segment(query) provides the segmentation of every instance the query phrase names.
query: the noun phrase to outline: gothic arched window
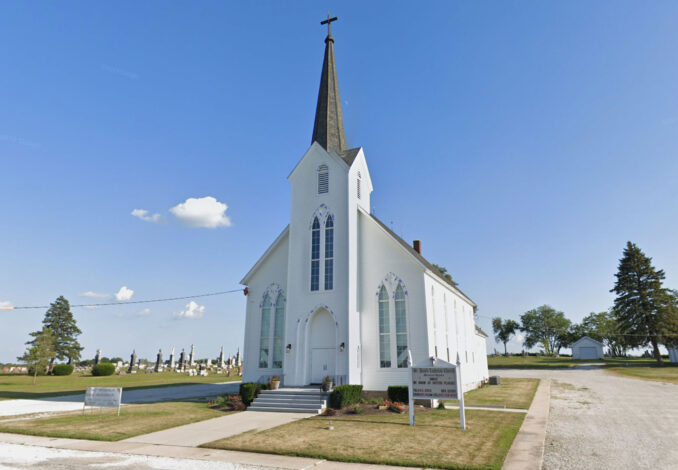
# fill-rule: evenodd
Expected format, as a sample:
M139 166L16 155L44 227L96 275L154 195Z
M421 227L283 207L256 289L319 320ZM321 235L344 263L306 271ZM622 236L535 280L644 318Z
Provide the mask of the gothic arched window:
M273 355L272 368L282 368L283 364L283 347L284 337L285 315L285 301L282 291L278 296L275 307L274 327L273 338Z
M259 368L268 368L270 359L270 340L271 300L268 294L266 294L263 300L262 306L261 321L260 347L259 356Z
M403 368L408 366L407 323L406 304L404 291L400 283L396 289L394 301L395 305L396 339L397 367Z
M334 250L333 242L335 241L333 236L334 230L333 216L331 214L327 219L325 225L325 246L324 283L325 290L333 290L333 272Z
M318 167L318 194L323 194L328 193L329 189L329 173L327 164L323 164Z
M320 224L316 216L313 221L312 229L311 260L311 291L319 291L320 271Z
M390 334L390 320L389 297L385 287L383 285L379 292L379 335L380 367L385 368L391 367Z

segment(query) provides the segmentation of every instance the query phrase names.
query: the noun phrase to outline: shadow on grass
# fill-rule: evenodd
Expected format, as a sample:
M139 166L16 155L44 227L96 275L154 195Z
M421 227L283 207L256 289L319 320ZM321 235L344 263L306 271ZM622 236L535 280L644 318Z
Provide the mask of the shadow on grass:
M7 399L22 399L52 401L59 402L68 401L64 397L78 397L78 401L82 401L81 396L85 393L87 386L97 386L96 382L90 385L85 383L79 388L71 390L59 391L37 392L11 391L0 391L0 398ZM223 383L185 382L163 384L147 385L142 385L126 387L122 384L123 390L123 403L128 403L125 398L125 394L130 392L154 389L163 389L172 387L199 386L229 389L215 394L234 393L230 388L236 386L239 381L230 381ZM148 403L172 401L173 399L170 398L166 399L160 399L156 401L143 399L143 403ZM11 383L0 383L0 387L5 386L14 386L17 384ZM117 385L105 385L108 387L114 387ZM206 395L212 395L211 392ZM90 377L95 379L98 377Z

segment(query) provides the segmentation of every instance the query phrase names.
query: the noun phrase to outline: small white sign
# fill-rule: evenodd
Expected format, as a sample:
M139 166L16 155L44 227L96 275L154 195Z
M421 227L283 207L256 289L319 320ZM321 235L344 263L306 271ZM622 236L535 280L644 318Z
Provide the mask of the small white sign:
M118 416L120 413L122 388L106 387L88 387L85 396L83 411L83 414L87 406L104 408L102 407L107 407L118 408Z
M418 399L457 399L457 382L456 378L457 372L455 367L412 367L413 398Z

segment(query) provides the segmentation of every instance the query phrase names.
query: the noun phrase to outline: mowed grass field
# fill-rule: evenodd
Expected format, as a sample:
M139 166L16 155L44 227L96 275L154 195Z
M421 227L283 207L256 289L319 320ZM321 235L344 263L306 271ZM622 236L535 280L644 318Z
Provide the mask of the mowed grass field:
M556 358L540 356L529 356L525 357L519 356L488 356L488 367L495 370L508 369L545 369L568 368L594 363L599 365L609 373L625 377L648 380L674 383L678 383L678 364L668 362L665 358L663 364L659 366L654 358L606 358L602 360L588 361L573 360L568 357L560 357Z
M95 377L88 375L74 374L70 376L38 376L36 385L32 384L33 378L25 375L0 375L0 399L14 399L18 398L35 399L72 394L83 392L89 387L122 387L127 390L177 385L215 383L240 380L240 377L228 377L216 374L205 377L198 376L192 377L184 374L169 372L115 375L103 377Z
M495 405L504 406L507 408L528 409L531 404L537 389L539 383L539 379L524 378L501 378L501 385L487 385L484 387L464 393L465 404L472 405ZM445 403L457 403L451 401Z
M410 427L407 413L361 416L321 417L305 419L260 432L249 432L207 444L201 447L309 457L337 461L452 469L500 469L507 453L523 421L525 414L476 410L466 410L468 430L461 430L458 410L436 410L417 413L414 427ZM334 430L327 429L330 419Z
M30 419L22 419L12 418L0 419L0 432L34 435L40 436L111 441L116 441L173 427L227 415L227 413L209 408L206 403L186 402L177 401L145 405L124 405L121 411L121 415L117 417L117 410L105 409L99 415L99 409L87 409L85 416L80 412L71 413L50 417Z

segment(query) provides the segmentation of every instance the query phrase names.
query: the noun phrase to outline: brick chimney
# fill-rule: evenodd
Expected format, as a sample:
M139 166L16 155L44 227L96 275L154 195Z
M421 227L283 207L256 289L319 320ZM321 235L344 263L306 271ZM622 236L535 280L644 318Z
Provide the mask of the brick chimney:
M420 254L421 254L421 241L419 240L414 240L413 243L413 247L416 252Z

